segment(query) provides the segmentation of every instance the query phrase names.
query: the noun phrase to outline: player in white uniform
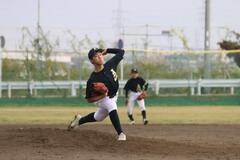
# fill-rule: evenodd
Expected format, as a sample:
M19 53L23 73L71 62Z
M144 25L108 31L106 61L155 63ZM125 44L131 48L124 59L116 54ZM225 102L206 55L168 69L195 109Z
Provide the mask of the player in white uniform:
M137 102L141 111L142 116L143 120L143 124L146 125L148 124L148 121L146 117L146 111L144 97L148 88L148 83L141 77L140 77L137 69L132 69L131 72L131 77L127 82L124 87L125 91L125 103L127 106L127 113L131 124L134 124L135 122L133 116L133 110L135 102Z

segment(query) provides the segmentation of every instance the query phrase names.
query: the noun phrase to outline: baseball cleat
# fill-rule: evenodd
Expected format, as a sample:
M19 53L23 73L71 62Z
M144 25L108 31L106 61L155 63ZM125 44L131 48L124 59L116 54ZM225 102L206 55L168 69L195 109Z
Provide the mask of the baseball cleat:
M70 123L68 127L68 129L69 131L73 129L77 126L79 125L79 120L81 119L81 115L77 114L76 116L75 114L75 117Z
M148 120L146 119L144 119L143 122L144 125L147 125L148 124Z
M116 140L121 141L126 141L126 136L123 132L118 135L118 139Z
M132 125L136 124L135 123L134 119L133 121L128 122Z

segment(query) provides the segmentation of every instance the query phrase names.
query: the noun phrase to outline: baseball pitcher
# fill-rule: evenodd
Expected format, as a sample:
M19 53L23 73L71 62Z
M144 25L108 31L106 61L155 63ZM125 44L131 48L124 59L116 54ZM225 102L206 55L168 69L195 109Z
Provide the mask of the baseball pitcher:
M91 75L87 82L86 97L87 101L91 103L95 103L97 107L97 111L89 114L83 117L78 114L74 118L69 125L68 129L71 130L77 126L90 122L102 121L109 115L111 121L118 135L118 140L126 140L126 135L123 133L117 111L117 106L116 102L117 98L117 94L119 86L118 77L116 73L116 70L119 63L123 58L124 50L120 49L109 49L111 48L105 50L101 49L91 49L88 54L89 61L94 65L95 70ZM109 53L116 54L111 59L104 64L104 55Z

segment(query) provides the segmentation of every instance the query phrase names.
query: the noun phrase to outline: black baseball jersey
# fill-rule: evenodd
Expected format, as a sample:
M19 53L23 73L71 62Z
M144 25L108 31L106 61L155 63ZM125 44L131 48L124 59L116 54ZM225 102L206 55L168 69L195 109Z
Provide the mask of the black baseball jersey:
M97 82L101 82L105 84L105 85L108 89L108 96L111 98L115 96L118 90L119 86L118 77L116 72L119 62L123 59L124 51L125 50L119 49L107 49L107 53L111 53L116 55L113 57L104 64L104 68L102 71L98 72L92 72L92 73L88 81L87 82L86 94L86 98L90 98L91 97L92 89L92 83Z
M138 77L134 79L134 78L129 79L125 85L124 88L126 92L125 91L125 96L128 97L128 92L129 90L134 92L138 92L142 90L147 90L148 86L148 82L147 84L146 82L142 77Z

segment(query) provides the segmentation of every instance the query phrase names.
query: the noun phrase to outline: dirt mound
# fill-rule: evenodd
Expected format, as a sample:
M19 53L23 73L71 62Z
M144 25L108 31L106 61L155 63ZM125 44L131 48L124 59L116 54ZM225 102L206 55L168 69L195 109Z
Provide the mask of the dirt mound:
M230 144L215 145L210 141L204 146L189 140L187 141L177 141L173 139L165 138L160 136L158 137L154 136L150 137L145 135L146 131L142 134L136 135L138 128L143 129L141 125L134 128L130 126L125 127L127 130L127 142L122 142L116 141L116 138L111 127L111 126L90 125L69 132L65 128L56 126L41 126L33 127L29 126L6 128L1 128L0 141L0 160L3 155L7 159L15 159L13 155L17 155L16 159L41 159L48 159L52 160L59 159L92 159L146 159L171 159L224 159L228 158L233 159L238 159L240 156L238 151L240 150L240 145L234 144L230 145ZM160 126L149 126L150 129L155 127L155 130L149 130L148 133L155 131L161 133ZM189 137L191 133L189 129Z
M176 154L186 154L194 151L192 150L201 152L204 148L194 146L192 145L186 144L151 138L147 138L139 137L128 136L128 140L126 142L116 141L116 137L112 134L104 132L97 131L91 130L82 130L68 131L64 129L52 128L29 128L25 129L14 129L10 131L16 135L9 135L8 139L13 138L12 140L16 141L20 144L35 147L42 147L46 149L51 148L72 148L82 150L93 151L114 153L123 154L169 154L170 152Z

